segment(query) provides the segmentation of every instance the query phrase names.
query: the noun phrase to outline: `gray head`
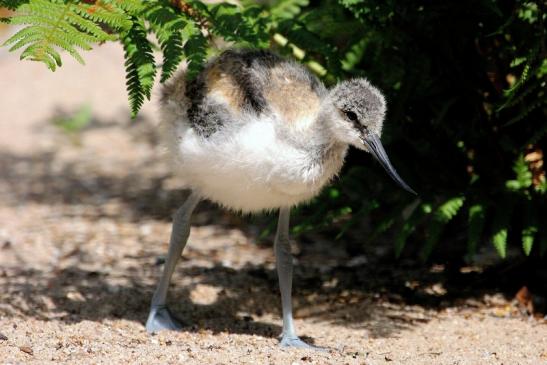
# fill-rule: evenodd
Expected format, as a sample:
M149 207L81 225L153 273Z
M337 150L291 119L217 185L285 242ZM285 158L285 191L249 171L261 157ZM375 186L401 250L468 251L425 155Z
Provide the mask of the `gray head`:
M381 164L392 178L407 191L415 193L399 176L392 165L381 143L380 139L386 111L386 103L383 94L365 79L357 78L340 83L329 92L327 107L330 121L329 125L334 136L338 141L346 143L371 153Z

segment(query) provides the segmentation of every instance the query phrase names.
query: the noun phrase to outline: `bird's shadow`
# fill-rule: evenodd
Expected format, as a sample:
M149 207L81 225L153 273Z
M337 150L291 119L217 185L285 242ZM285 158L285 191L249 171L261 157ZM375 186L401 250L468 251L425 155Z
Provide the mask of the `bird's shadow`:
M70 324L86 320L99 322L109 319L123 319L144 324L148 313L149 302L156 284L150 284L160 271L150 267L146 270L130 270L125 274L111 274L107 271L84 270L76 264L54 272L26 269L4 269L1 299L4 304L0 309L5 316L22 316L45 320L55 319ZM170 291L169 302L172 310L184 323L183 331L196 332L207 330L217 334L222 332L257 335L268 338L278 337L281 332L280 319L280 300L275 271L259 266L249 265L237 270L218 264L211 267L184 267L177 270ZM382 337L411 326L416 320L403 315L395 319L390 309L365 294L354 292L350 298L343 287L333 291L321 288L321 280L312 284L296 270L294 299L297 318L303 318L307 321L328 321L336 324L366 329L372 337ZM191 292L198 286L215 288L214 299L206 303L197 303L191 300ZM314 344L313 333L301 333L308 343ZM186 278L194 283L187 286L177 284L177 279ZM151 267L155 258L149 257Z

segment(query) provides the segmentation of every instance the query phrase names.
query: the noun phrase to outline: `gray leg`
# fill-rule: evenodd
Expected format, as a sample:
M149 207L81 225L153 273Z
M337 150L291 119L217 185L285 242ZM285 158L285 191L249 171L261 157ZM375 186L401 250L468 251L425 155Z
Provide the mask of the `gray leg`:
M178 320L173 316L166 305L166 299L170 281L176 265L187 242L190 231L190 218L194 209L200 200L198 196L192 192L183 205L177 211L174 216L167 258L164 267L161 279L152 299L151 307L146 324L146 330L149 332L156 332L160 330L179 330L183 327Z
M283 347L290 347L307 348L322 349L317 347L309 345L304 342L297 336L294 328L292 312L292 278L293 272L292 255L290 250L289 235L289 228L290 208L280 208L279 217L274 247L276 258L276 266L278 274L282 303L283 325L282 339L280 345Z

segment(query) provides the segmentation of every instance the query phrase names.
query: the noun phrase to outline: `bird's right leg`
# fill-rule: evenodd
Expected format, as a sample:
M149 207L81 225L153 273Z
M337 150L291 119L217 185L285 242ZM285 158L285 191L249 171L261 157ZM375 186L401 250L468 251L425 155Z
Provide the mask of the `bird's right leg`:
M310 345L301 340L296 334L293 321L292 308L292 292L293 258L290 251L289 230L289 226L290 208L281 208L279 212L279 217L276 236L274 243L274 247L276 259L276 265L278 276L282 302L283 330L280 345L283 347L290 347L320 350L324 350L323 348Z
M160 281L152 299L151 307L146 324L146 330L149 332L155 332L161 330L180 330L182 327L181 323L172 315L166 304L166 299L170 281L176 265L187 242L190 231L190 219L192 214L200 199L198 195L192 192L183 205L177 211L174 216L167 258L165 263Z

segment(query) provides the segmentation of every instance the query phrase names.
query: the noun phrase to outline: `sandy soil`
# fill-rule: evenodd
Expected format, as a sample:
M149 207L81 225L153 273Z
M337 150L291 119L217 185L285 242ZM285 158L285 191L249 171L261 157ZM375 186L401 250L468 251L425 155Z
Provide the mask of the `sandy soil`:
M106 45L87 55L87 66L81 66L66 57L64 67L52 74L42 65L19 61L17 55L0 52L0 363L172 364L547 364L547 326L544 320L526 317L506 297L494 291L475 293L466 289L476 277L471 275L464 285L453 289L441 280L442 266L416 276L400 262L386 266L367 256L350 257L341 245L331 244L332 237L311 236L308 243L296 246L295 290L296 324L301 335L311 342L330 348L325 352L282 350L277 346L281 325L278 293L270 238L257 244L258 235L268 218L256 221L234 216L205 203L198 210L190 241L174 277L170 299L173 310L187 322L184 332L146 335L143 324L167 246L171 215L184 198L162 160L155 130L154 102L148 104L138 121L129 121L125 97L121 50L115 45ZM69 135L53 124L57 118L75 113L85 105L91 107L93 120L81 133Z

